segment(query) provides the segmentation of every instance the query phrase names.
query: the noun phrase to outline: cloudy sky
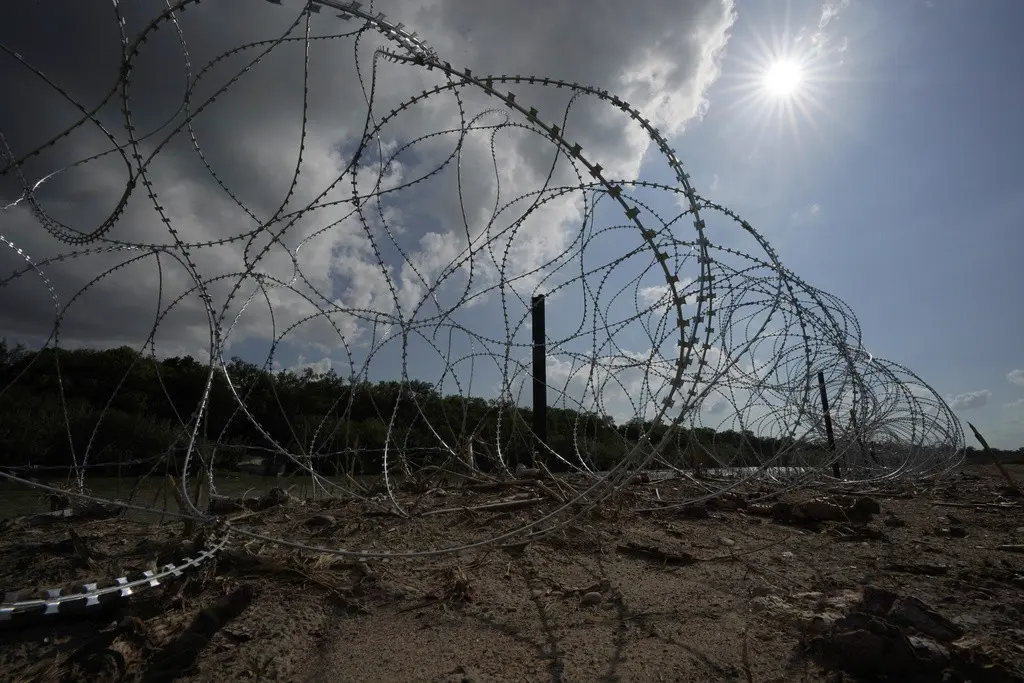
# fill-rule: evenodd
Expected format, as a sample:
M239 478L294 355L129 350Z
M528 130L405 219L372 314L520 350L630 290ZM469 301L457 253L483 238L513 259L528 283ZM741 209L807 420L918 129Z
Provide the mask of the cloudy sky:
M295 1L225 0L189 6L172 21L152 23L166 5L160 0L132 3L123 16L128 45L145 32L125 87L117 88L123 60L119 18L105 2L12 0L0 21L0 170L0 232L3 236L0 329L9 338L43 343L61 310L61 346L143 345L154 328L158 354L208 354L212 327L226 336L225 354L263 363L275 338L274 364L383 377L407 373L462 392L496 395L502 375L522 379L529 352L528 297L548 292L549 337L557 342L549 370L552 381L587 386L574 372L574 353L616 359L601 377L604 409L620 416L647 409L665 387L627 364L658 362L676 340L658 296L666 289L659 265L614 202L577 189L594 180L555 149L530 121L472 87L416 96L446 83L443 74L373 57L384 38L325 11L308 22ZM1024 94L1006 86L1002 73L1024 59L1012 29L1024 16L1016 2L760 2L737 0L647 0L631 3L550 1L530 12L523 2L388 1L372 7L414 32L458 70L563 79L604 88L628 101L664 133L702 196L734 209L769 241L783 264L808 282L847 301L860 319L866 350L912 368L1001 447L1024 446L1024 325L1009 301L1021 289L1019 224L1024 215L1024 169L1012 125ZM512 83L495 87L564 130L610 178L678 185L662 157L630 116L593 96L572 98L569 90ZM680 214L681 198L670 191L636 190L646 226L659 229ZM763 248L724 217L707 217L717 243L765 259ZM683 290L696 292L699 268L683 249L671 256ZM686 216L666 230L694 239ZM354 167L353 156L367 129L375 132ZM87 115L86 124L29 156ZM721 414L722 403L709 400L704 410Z

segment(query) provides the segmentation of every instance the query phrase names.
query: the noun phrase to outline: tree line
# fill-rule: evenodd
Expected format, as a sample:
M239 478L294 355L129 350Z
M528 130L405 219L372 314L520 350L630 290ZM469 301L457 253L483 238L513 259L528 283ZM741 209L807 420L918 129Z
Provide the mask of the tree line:
M466 435L474 435L473 465L486 470L497 466L499 456L507 463L533 466L536 451L553 470L561 469L559 459L539 448L532 431L533 411L508 401L442 394L426 381L352 381L335 373L273 371L236 358L210 377L209 366L189 356L158 360L127 347L102 350L30 350L0 341L0 466L10 468L63 468L88 456L88 465L126 472L145 470L156 457L180 458L194 430L203 453L214 453L216 466L234 467L243 459L286 450L320 472L367 474L382 471L384 446L417 466L444 462L453 453L466 454ZM668 427L632 420L619 424L609 416L549 406L547 426L549 449L572 462L578 449L591 461L586 464L599 470L614 465L646 432L658 443ZM795 443L789 440L701 428L677 431L667 457L699 468L711 465L710 450L731 465L751 466L770 461L785 466ZM815 449L826 455L822 444L807 444L802 453ZM208 399L197 425L195 416L205 394Z

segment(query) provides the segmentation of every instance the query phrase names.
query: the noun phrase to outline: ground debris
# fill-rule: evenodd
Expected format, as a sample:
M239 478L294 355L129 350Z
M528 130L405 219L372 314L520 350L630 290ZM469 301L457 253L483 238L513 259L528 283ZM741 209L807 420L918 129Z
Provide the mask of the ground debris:
M627 541L616 546L616 550L620 553L634 556L665 565L683 565L692 564L698 560L688 553L667 551L655 546L632 541Z
M864 525L870 521L874 515L881 512L881 507L875 499L865 496L834 495L827 497L821 497L797 502L783 501L767 504L763 503L751 504L744 508L747 514L772 518L777 523L808 527L814 529L822 522L844 522L850 524Z
M918 563L911 564L907 563L890 563L886 567L889 571L929 576L943 576L949 573L949 566L940 564Z
M248 585L244 585L220 598L217 602L199 611L190 626L174 640L154 656L143 678L144 681L160 681L171 680L189 670L194 664L215 633L248 608L255 596L253 588Z
M79 681L135 680L230 681L563 680L808 681L933 681L987 683L1021 680L1024 571L1012 547L1024 543L1024 528L1012 508L935 508L930 500L941 493L949 503L996 499L1000 475L977 468L979 479L958 479L955 490L925 489L903 497L907 485L808 491L776 491L762 482L741 483L725 504L674 505L701 495L700 487L683 477L634 486L595 516L566 512L567 525L529 523L552 509L554 500L537 482L570 501L575 496L563 478L551 477L485 491L445 481L446 496L400 492L359 501L329 498L231 514L241 532L209 562L166 587L142 590L99 619L73 620L71 613L49 623L0 629L0 680ZM45 597L47 587L80 590L83 583L125 575L195 556L203 536L184 534L182 521L142 522L120 516L73 526L97 567L85 568L66 525L20 525L0 534L0 595ZM186 654L184 639L204 606L215 605L243 585L254 587L254 600L226 626L193 639L198 654ZM827 517L868 497L882 501L884 513L815 521L813 500ZM491 547L472 547L478 540L521 527L526 530ZM803 521L772 523L772 506L777 510L800 511ZM402 551L462 546L460 552L401 557ZM967 541L933 535L936 527L968 529ZM460 512L422 515L440 505ZM318 516L333 518L334 524L309 525ZM887 516L902 520L900 527L883 524ZM258 537L286 539L289 548ZM266 482L290 491L292 483ZM501 546L519 539L515 552Z
M891 591L873 586L864 586L861 601L848 606L849 611L836 620L834 612L829 614L828 625L805 641L804 647L826 669L842 671L868 680L959 681L998 683L1024 680L1024 669L993 657L980 642L966 638L961 627L915 596L901 596Z

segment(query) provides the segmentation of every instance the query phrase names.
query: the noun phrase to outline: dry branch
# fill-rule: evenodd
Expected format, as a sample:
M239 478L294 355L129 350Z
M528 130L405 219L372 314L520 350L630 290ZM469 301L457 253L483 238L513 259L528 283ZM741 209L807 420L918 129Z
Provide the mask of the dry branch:
M1020 487L1010 474L1003 464L1002 464L991 450L985 439L975 427L974 425L969 422L967 423L973 432L975 437L981 444L985 453L989 455L1002 476L1007 482L1010 488L1015 491L1017 496L1024 496Z
M616 550L621 553L653 561L667 565L686 565L695 563L697 559L686 553L679 554L666 551L654 546L646 545L630 541L622 544L617 545Z
M420 513L423 516L464 512L468 511L472 512L483 511L500 511L523 508L531 506L537 503L545 502L546 498L537 498L503 501L473 506L463 506L431 510Z

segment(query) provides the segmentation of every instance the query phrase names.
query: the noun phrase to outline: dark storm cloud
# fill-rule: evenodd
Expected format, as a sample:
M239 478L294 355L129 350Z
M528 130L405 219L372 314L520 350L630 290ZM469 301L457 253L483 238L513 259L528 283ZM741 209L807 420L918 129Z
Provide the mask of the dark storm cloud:
M190 96L193 110L265 51L266 45L243 50L205 70L216 57L245 44L307 33L298 5L282 7L255 0L223 0L190 5L152 33L134 61L128 97L144 157L165 144L148 171L172 226L187 243L219 240L257 229L279 209L292 185L305 111L305 158L289 211L305 205L336 180L346 160L336 152L361 134L367 113L362 87L369 86L376 34L361 37L363 86L356 75L352 39L310 42L308 88L303 85L304 42L280 44L193 120L193 132L181 128L187 83L203 73ZM632 4L551 2L540 12L523 11L522 3L409 2L380 3L377 8L415 30L452 64L470 66L476 72L543 74L604 87L623 94L665 128L676 131L699 111L704 91L717 75L715 58L733 18L730 0L652 1ZM15 169L9 164L53 137L83 115L69 99L91 110L117 85L121 72L121 40L114 10L108 3L15 0L0 10L0 87L8 104L0 108L0 129L10 149L0 162L0 199L5 205L22 197L22 186L115 145L91 122ZM163 286L163 305L195 286L185 268L164 255L165 272L158 278L154 258L105 276L74 304L63 333L66 344L100 343L133 335L140 345L158 310L157 288ZM26 338L47 336L55 318L51 287L63 306L98 276L136 253L92 253L42 267L46 281L33 273L11 280L0 291L0 330ZM350 221L303 248L303 272L326 299L342 296L347 304L387 308L390 296L357 225ZM42 208L74 230L91 233L116 206L130 174L118 152L58 174L37 189ZM572 112L572 132L598 161L625 174L635 173L647 144L604 107L583 103ZM0 232L23 252L0 248L0 278L26 266L24 254L37 261L78 250L55 241L24 201L0 213ZM425 270L442 268L465 232L455 192L425 198L420 208L433 214L452 239L409 232L404 248ZM136 187L121 217L105 236L110 241L171 245L171 235L140 186ZM437 75L402 65L380 65L375 86L378 114L439 80ZM503 181L503 196L513 196L545 174L551 151L526 138L508 149L507 165L518 170ZM442 98L402 116L390 132L394 143L457 124L454 100ZM182 348L206 348L209 332L199 297L193 293L178 308L182 314L160 334ZM244 239L219 247L189 251L205 279L243 270ZM463 165L468 203L485 212L495 182L488 155L467 153ZM312 213L283 236L291 249L314 228L342 219L350 210L341 205ZM163 10L163 2L149 1L123 5L130 42ZM120 147L129 141L118 93L96 115ZM440 139L424 145L396 178L431 166L451 149L452 139ZM560 118L565 92L523 88L523 96L553 121ZM271 295L278 326L311 308L285 289ZM267 336L270 309L258 299L240 324L242 336ZM312 20L309 34L319 37L359 28L326 12ZM289 256L276 247L259 267L288 281L293 274ZM234 281L228 277L211 286L216 308L223 305ZM302 327L309 340L324 343L334 333L324 325ZM474 114L495 102L469 94ZM351 190L347 178L328 198L345 199ZM253 289L250 282L235 296L233 312ZM68 99L23 64L29 64L67 93ZM573 214L566 206L552 220Z

